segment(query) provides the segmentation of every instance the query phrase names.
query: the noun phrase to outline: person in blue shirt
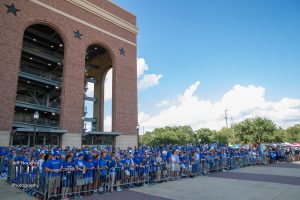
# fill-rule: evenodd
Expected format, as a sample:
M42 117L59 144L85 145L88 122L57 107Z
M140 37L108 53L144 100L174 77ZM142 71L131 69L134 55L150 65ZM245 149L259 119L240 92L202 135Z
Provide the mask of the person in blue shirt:
M107 158L107 153L108 152L104 151L103 150L102 155L99 162L98 170L100 170L100 185L99 192L103 192L103 190L106 183L107 185L107 173L108 167L107 163L108 165Z
M212 150L207 158L208 158L210 166L210 173L214 173L215 171L215 158L214 151Z
M198 165L197 167L198 162L196 160L196 154L193 150L191 153L191 155L190 153L188 160L189 158L189 163L192 169L191 170L190 177L192 177L193 179L194 175L196 175L198 171Z
M37 165L36 155L34 154L33 153L30 157L29 164L27 167L28 167L28 183L34 184L39 182L38 181L37 179L39 174L39 169Z
M81 153L80 152L77 156L77 160L75 160L75 170L76 168L75 175L75 183L76 185L74 189L75 195L75 199L82 198L82 196L80 194L82 185L84 185L84 180L85 182L83 175L84 177L85 171L85 161L83 161L83 154Z
M72 178L74 175L75 166L71 155L67 155L66 157L66 161L63 162L63 166L62 181L62 200L68 200L67 195L68 194L70 189L72 185Z
M155 158L155 161L157 165L156 164L157 177L157 181L160 182L161 182L162 177L162 173L164 162L161 156L161 155L160 151Z
M144 166L142 166L142 162L143 158L141 156L139 152L136 152L136 154L133 159L133 160L135 164L135 170L137 170L137 174L138 176L136 181L141 181L137 179L141 179L143 174L144 173L140 173L138 172L144 170L141 168L144 168Z
M133 158L133 155L128 155L128 154L126 155L125 153L123 161L122 162L124 166L124 168L125 178L127 182L133 182L134 174L134 162L132 158ZM132 187L131 183L129 186L130 187Z
M122 191L121 186L120 188L122 177L122 173L124 170L124 165L123 165L121 157L119 156L120 157L116 157L117 166L116 169L116 182L117 190L118 192Z
M49 154L46 154L43 158L44 161L42 162L41 167L41 173L39 179L39 191L43 194L45 194L46 190L47 187L48 189L48 185L46 185L47 181L46 183L47 175L45 169L46 166L49 158Z
M97 193L98 185L100 185L100 172L99 168L100 156L101 155L97 154L94 157L93 161L95 172L94 174L93 172L93 186L94 194L96 194Z
M93 159L91 155L88 155L87 157L87 161L85 163L86 172L85 175L85 182L86 186L85 187L85 191L89 191L92 190L93 182L94 167L94 164Z
M112 191L113 193L115 184L116 176L117 160L116 161L115 153L113 152L110 157L111 157L109 164L109 173L110 177L109 175L111 185L110 190L111 193Z
M156 179L157 164L155 158L156 156L152 154L151 156L150 163L150 175L149 173L150 179L150 183L153 184L154 184L154 183Z
M61 171L63 167L61 161L58 160L58 158L59 154L56 152L54 152L51 159L46 163L45 170L48 174L49 180L49 189L48 194L50 197L53 193L53 197L57 195L57 188L61 187L60 186L60 171Z
M216 150L214 150L213 152L212 150L211 156L211 160L213 160L213 172L216 173L219 169L219 163L220 159L218 155Z

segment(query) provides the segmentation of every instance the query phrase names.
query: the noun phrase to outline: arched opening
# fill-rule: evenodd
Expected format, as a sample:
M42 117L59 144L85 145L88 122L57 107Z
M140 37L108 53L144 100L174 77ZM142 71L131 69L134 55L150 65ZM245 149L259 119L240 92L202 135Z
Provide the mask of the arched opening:
M13 127L14 133L12 139L12 144L17 145L28 145L32 146L37 145L60 145L61 137L62 132L59 131L60 109L61 99L61 85L63 73L64 53L64 43L57 31L50 27L42 24L35 24L30 26L24 31L22 52L21 57L15 107Z
M86 51L85 68L85 87L84 116L83 139L82 143L85 145L97 145L101 146L106 145L113 145L114 137L112 133L111 123L112 117L112 70L113 72L112 63L112 59L108 51L104 47L96 44L89 46Z

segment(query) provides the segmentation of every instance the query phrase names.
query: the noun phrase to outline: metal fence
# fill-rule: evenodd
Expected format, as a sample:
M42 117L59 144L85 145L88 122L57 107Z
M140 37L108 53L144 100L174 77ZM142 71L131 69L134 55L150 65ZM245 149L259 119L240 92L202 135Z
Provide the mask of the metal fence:
M264 155L256 156L245 155L247 156L221 157L223 158L216 157L212 159L208 157L203 159L197 160L183 164L170 163L164 162L159 162L155 164L121 167L103 168L92 168L82 171L71 168L67 170L47 172L42 172L38 167L31 163L12 162L5 158L0 159L1 172L7 173L7 181L14 186L19 188L31 195L37 196L41 199L48 199L52 197L59 197L62 199L69 197L81 198L82 196L119 191L129 188L154 184L161 182L172 181L184 178L192 178L198 176L207 175L223 171L232 170L248 166L269 164L271 157ZM292 161L299 160L299 154L290 157L286 157L286 161Z

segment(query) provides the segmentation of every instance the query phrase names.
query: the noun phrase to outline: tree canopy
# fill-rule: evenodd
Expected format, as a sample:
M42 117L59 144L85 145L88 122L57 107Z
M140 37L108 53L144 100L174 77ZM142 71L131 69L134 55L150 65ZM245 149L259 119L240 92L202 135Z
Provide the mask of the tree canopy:
M197 144L218 143L226 145L240 143L238 144L261 143L281 142L285 141L292 142L300 141L300 124L297 124L286 129L279 128L272 120L265 118L257 117L255 118L250 118L235 124L230 128L223 128L217 131L206 128L202 128L194 131L190 126L179 126L171 127L167 126L163 128L157 128L150 132L146 132L143 136L142 140L142 144L151 145L174 144L181 144L185 145L190 143Z

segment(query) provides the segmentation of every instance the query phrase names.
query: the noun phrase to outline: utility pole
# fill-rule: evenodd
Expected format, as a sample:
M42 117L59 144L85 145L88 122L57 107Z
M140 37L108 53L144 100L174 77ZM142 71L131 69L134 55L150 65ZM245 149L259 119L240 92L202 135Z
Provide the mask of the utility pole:
M228 118L227 113L228 109L225 110L225 114L226 126L228 130Z

